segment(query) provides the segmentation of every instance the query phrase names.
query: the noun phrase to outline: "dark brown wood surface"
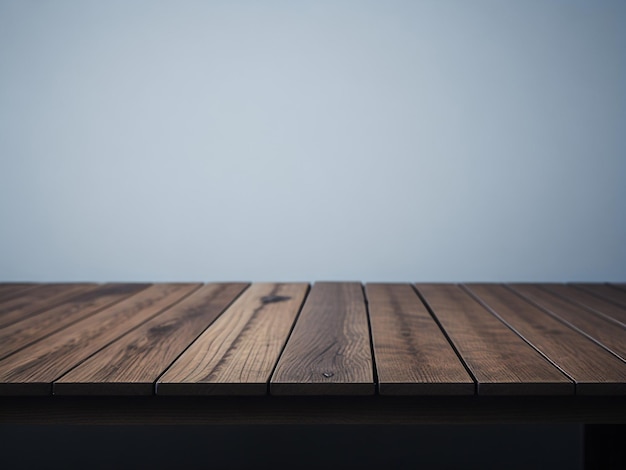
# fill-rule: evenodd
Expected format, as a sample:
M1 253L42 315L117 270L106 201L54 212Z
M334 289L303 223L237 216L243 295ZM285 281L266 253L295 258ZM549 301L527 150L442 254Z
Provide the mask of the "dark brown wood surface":
M0 395L49 395L52 391L52 382L84 360L113 341L180 300L198 288L199 284L159 284L150 287L121 302L81 320L17 352L0 361Z
M121 300L149 286L148 284L107 284L81 293L58 306L0 329L0 359L36 341Z
M537 285L523 284L515 284L511 286L513 290L520 294L540 308L566 323L573 328L579 331L624 360L626 359L626 329L601 316L597 315L581 306L576 305L566 301L554 294L541 288Z
M577 305L581 305L588 309L594 313L618 324L626 327L626 307L621 307L610 301L592 294L587 291L563 284L542 284L541 288L558 295L562 298Z
M34 286L34 283L22 283L14 282L16 283L6 282L2 282L0 285L0 296L4 295L8 293L18 292L21 290L25 289L30 286Z
M483 304L504 321L575 381L577 394L595 394L600 395L615 394L626 395L626 363L604 349L580 333L536 307L505 286L498 285L473 284L468 286L471 292L479 298Z
M0 286L0 303L4 302L24 293L28 290L38 286L38 284L32 283L2 283Z
M418 290L446 332L477 381L477 390L480 395L531 395L574 394L573 382L529 345L458 286L446 284L417 284Z
M290 284L256 283L246 290L180 357L157 382L157 394L165 395L266 395L268 391L268 382L296 318L308 289L308 284Z
M626 291L613 285L603 284L579 283L577 284L573 284L573 286L591 293L599 297L610 301L622 307L626 307Z
M291 335L279 360L275 371L270 382L270 392L275 395L371 395L375 393L375 388L369 329L365 301L361 284L357 283L338 283L322 282L313 285Z
M378 379L378 391L382 395L473 395L475 391L475 384L437 324L421 301L412 287L408 284L379 284L371 283L366 285L366 290L372 334L373 348Z
M316 398L312 395L384 395L378 400L395 399L399 395L423 395L412 399L426 400L434 396L462 400L460 393L478 397L519 396L523 399L547 395L610 396L626 399L626 342L624 318L626 291L618 285L502 284L367 284L339 282L320 282L309 289L307 284L254 283L178 284L49 284L18 286L1 283L0 318L9 322L0 328L0 395L68 395L68 401L79 395L223 395L203 398L215 400L236 395L276 395L275 400Z
M22 294L12 298L0 304L0 328L4 327L62 303L72 297L96 287L96 284L49 284L39 286L33 289L29 289Z
M54 394L59 395L83 394L96 395L149 395L154 393L154 384L158 378L172 363L233 301L248 285L241 283L219 283L206 285L164 312L146 322L54 382Z

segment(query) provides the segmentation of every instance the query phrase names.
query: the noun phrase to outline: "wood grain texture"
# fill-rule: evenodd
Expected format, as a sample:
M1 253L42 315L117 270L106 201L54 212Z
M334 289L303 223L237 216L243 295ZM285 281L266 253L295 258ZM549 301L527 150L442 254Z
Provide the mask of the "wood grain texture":
M602 316L597 315L582 307L566 301L554 294L541 288L537 285L523 284L514 284L509 287L539 307L596 341L624 361L626 357L626 329L616 325Z
M473 395L475 391L475 383L467 372L444 335L411 286L407 284L372 284L366 284L366 289L379 391L380 395Z
M489 308L550 359L555 364L568 374L576 383L576 393L601 395L626 394L626 364L618 358L584 336L531 304L503 285L490 285L472 284L467 287Z
M268 383L273 370L290 332L308 289L308 284L290 284L256 283L246 290L185 352L167 371L158 382L156 392L161 395L264 395L268 393Z
M4 302L20 295L24 293L28 290L39 286L39 284L31 283L2 283L0 286L0 303Z
M162 314L153 318L87 360L55 382L54 387L54 395L150 395L154 393L154 384L159 377L172 363L237 297L248 285L241 283L207 284Z
M149 286L149 284L106 284L81 293L58 306L0 329L0 359L42 338L125 298Z
M571 284L575 287L591 293L599 297L607 300L621 307L626 307L626 291L623 290L611 285L590 283L579 283L575 284Z
M290 337L280 358L270 383L270 393L274 395L370 395L375 393L375 388L367 312L361 283L340 283L324 282L317 283L312 287Z
M96 287L96 284L47 284L28 290L21 295L15 297L0 304L0 328L2 328L60 304L80 293Z
M598 315L616 323L621 326L626 327L626 307L621 307L610 301L592 294L587 291L573 287L569 285L559 284L542 284L541 287L546 290L558 295L562 298L577 305L581 305Z
M45 395L52 393L52 382L82 361L108 344L180 300L198 288L199 284L160 284L154 285L123 301L77 322L9 356L0 362L0 395Z
M477 382L477 394L482 395L515 395L530 394L535 395L574 394L574 386L570 380L516 334L456 285L442 284L417 284L417 288L445 330Z

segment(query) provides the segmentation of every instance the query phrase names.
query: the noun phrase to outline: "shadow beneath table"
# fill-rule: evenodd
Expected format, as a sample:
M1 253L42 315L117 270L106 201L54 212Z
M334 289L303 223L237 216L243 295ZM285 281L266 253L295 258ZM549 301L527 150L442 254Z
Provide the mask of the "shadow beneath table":
M64 425L0 425L3 468L85 468L94 469L143 468L282 469L321 469L344 468L372 469L403 468L447 469L452 468L475 469L581 469L583 464L582 453L583 439L582 426L574 424L512 424L502 425L297 425L123 426Z

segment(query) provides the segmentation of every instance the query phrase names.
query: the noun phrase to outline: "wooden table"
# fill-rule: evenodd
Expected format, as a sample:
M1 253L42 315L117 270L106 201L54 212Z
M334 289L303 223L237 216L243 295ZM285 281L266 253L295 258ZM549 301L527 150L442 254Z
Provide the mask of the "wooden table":
M301 283L23 284L0 284L0 423L173 423L177 424L294 423L394 424L405 423L587 423L589 444L613 422L621 434L626 420L626 284L373 284L317 282L311 286ZM598 458L598 451L589 448L589 455Z

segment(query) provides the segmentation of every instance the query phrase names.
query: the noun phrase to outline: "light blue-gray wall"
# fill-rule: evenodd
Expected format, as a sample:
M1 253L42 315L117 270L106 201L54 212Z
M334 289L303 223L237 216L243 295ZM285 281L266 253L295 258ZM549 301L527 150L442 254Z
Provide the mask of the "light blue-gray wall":
M506 281L626 280L626 1L566 0L480 1L16 1L0 0L0 281L223 280Z

